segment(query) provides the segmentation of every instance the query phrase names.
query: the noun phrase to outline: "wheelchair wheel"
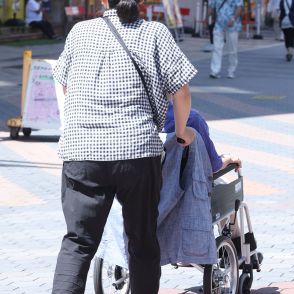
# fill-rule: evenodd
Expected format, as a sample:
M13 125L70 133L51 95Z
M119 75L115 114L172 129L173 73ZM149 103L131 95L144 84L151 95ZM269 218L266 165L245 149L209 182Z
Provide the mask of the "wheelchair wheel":
M238 260L236 250L233 243L230 238L224 236L220 236L216 239L217 253L217 257L218 259L217 264L209 265L205 265L204 269L203 282L203 286L204 294L220 294L224 293L233 294L238 294L239 273Z
M128 270L121 267L117 265L109 263L103 259L95 257L93 278L94 284L95 294L112 294L116 293L121 294L130 294L129 275Z
M242 273L239 279L239 290L238 294L250 294L250 290L252 283L252 279L251 279L249 274L245 273Z

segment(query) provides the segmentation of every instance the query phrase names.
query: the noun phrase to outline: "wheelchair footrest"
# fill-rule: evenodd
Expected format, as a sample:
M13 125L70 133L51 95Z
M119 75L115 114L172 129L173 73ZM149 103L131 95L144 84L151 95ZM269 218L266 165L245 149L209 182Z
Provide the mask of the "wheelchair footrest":
M258 267L258 263L260 266L263 260L263 254L261 252L257 252L258 261L257 263L256 255L254 254L250 257L252 268L252 269L256 269L257 271ZM245 263L244 261L239 267L239 269L243 269L243 267Z
M245 235L245 242L246 244L250 244L250 251L256 250L257 249L257 245L253 232L247 232ZM238 255L241 255L241 237L239 237L232 239L232 240L234 244Z

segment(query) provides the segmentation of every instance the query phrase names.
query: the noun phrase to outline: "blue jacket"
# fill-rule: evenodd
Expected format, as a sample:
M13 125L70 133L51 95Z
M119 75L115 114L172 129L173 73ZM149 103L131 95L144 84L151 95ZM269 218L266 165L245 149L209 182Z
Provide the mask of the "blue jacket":
M194 141L189 147L189 157L180 180L180 166L183 152L183 148L176 142L176 138L174 134L165 134L166 138L164 145L166 149L166 159L162 169L163 177L163 182L159 207L158 228L158 236L161 252L161 265L179 262L201 264L211 264L216 263L216 248L210 209L210 199L209 195L212 188L212 171L210 161L203 140L198 133ZM120 205L115 201L108 218L103 237L96 255L123 267L127 267L127 256L126 237L123 231L123 224Z
M214 144L210 138L208 125L205 120L197 110L193 109L190 112L189 117L187 122L187 126L194 128L201 136L203 140L211 162L213 172L216 172L220 170L222 166L222 161L221 156L219 156L215 148ZM165 133L170 133L175 132L175 126L174 113L173 104L169 102L169 104L166 116L165 125L163 131Z

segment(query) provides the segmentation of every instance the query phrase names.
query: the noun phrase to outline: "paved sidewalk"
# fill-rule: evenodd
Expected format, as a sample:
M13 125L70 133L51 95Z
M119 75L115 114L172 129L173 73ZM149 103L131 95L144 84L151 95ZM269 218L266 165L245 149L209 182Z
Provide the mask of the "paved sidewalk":
M188 37L179 45L198 69L199 73L191 83L192 103L207 118L212 136L220 153L235 153L243 159L243 170L246 201L249 205L251 218L259 250L265 255L260 274L254 271L253 294L294 294L294 203L293 199L294 153L294 98L293 89L294 63L286 63L284 59L285 54L283 44L275 41L269 36L263 40L240 39L239 65L236 80L221 79L214 80L208 79L210 54L202 51L209 40ZM59 131L35 130L29 138L20 137L18 141L11 141L5 123L6 119L19 114L21 83L21 72L23 47L0 46L0 93L0 225L1 230L0 247L0 294L17 293L35 294L50 293L56 258L65 228L60 202L60 176L62 163L56 154ZM202 274L194 268L174 268L170 265L162 267L161 294L201 293ZM63 43L56 43L49 46L32 46L33 58L49 58L56 59L62 50ZM93 293L93 271L91 267L85 294ZM224 58L224 70L228 62Z

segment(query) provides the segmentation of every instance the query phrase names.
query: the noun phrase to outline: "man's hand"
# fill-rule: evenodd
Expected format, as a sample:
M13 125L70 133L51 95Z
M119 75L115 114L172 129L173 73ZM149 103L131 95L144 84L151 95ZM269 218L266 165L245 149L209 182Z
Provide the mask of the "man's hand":
M179 139L178 142L181 146L185 147L189 145L194 141L196 134L196 133L194 129L190 127L186 127L183 133L179 134L176 133L177 138Z
M234 17L230 18L231 19L227 22L227 26L229 27L233 27L233 26L235 22L235 17Z
M223 164L221 168L222 169L223 169L228 166L228 165L232 163L236 163L237 164L237 168L236 166L235 171L237 172L241 169L242 165L241 159L230 154L224 154L221 156Z

